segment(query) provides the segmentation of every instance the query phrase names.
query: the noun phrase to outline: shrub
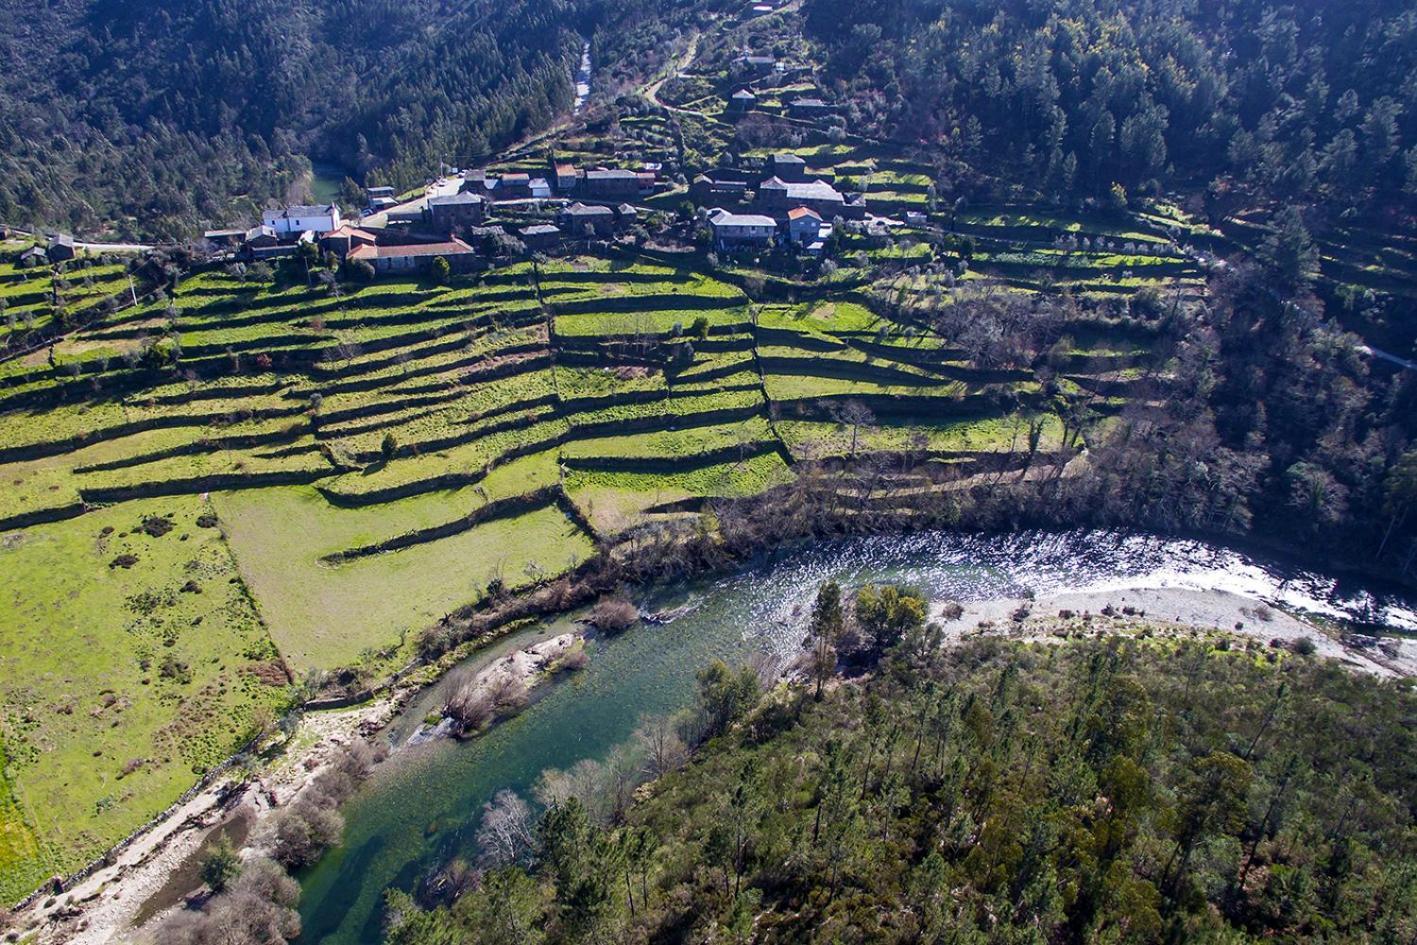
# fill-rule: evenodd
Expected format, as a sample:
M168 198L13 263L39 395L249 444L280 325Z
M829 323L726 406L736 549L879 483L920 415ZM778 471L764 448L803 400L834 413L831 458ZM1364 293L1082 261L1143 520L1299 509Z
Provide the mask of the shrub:
M222 893L241 873L241 860L228 838L222 837L217 843L202 859L199 869L199 874L206 885L215 893Z
M609 633L620 633L636 623L640 617L638 609L632 602L622 596L614 595L606 595L601 598L592 609L589 622L599 630Z
M142 531L151 537L160 537L168 533L175 527L170 518L163 516L148 516L143 519L141 526Z
M1300 656L1311 656L1316 652L1317 647L1314 641L1308 635L1300 638L1293 644L1293 651Z

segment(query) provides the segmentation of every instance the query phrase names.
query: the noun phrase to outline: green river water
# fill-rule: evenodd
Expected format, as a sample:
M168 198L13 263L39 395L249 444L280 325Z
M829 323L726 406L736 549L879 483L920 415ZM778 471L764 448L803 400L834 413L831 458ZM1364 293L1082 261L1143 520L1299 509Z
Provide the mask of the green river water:
M1411 606L1381 599L1327 578L1199 542L1102 532L1075 532L974 536L942 533L836 541L777 557L728 578L651 592L639 601L649 611L690 604L690 611L665 625L641 625L614 639L591 641L589 667L545 690L524 713L466 744L440 740L398 749L440 698L435 689L414 702L390 731L396 750L344 809L347 825L344 842L302 877L303 945L376 945L381 939L382 897L387 888L411 890L421 878L455 855L473 858L482 804L507 787L525 795L544 768L566 768L585 758L600 758L631 737L642 717L668 714L691 702L695 672L713 658L742 661L757 649L790 656L800 645L803 623L818 582L830 576L849 587L868 581L897 580L922 588L934 601L990 599L1022 593L1160 586L1225 589L1281 605L1333 615L1380 612L1398 626L1417 626ZM571 628L571 618L563 617L515 635L473 661L484 662L519 645Z

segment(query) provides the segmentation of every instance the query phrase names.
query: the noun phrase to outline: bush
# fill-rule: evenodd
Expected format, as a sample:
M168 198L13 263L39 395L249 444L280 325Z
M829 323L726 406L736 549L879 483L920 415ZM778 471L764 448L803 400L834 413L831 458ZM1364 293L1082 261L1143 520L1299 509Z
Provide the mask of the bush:
M620 633L632 626L640 619L638 608L626 598L616 595L606 595L600 599L592 609L589 622L599 630L609 633Z
M237 853L228 839L223 836L217 843L202 859L199 869L199 873L204 883L215 893L222 893L241 874L241 862Z
M1293 645L1293 652L1301 656L1311 656L1316 652L1317 647L1314 641L1308 635L1298 639Z
M444 256L438 256L433 261L431 273L434 282L441 285L448 283L451 277L451 267L449 262Z

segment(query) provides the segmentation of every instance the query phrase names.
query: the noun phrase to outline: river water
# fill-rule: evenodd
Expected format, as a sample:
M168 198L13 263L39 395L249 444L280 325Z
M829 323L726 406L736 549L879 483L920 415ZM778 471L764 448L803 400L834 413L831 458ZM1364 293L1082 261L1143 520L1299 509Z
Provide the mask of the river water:
M642 717L667 714L690 703L695 672L713 658L741 660L760 650L787 657L798 651L815 587L829 577L848 587L876 580L913 584L935 600L983 601L1035 592L1040 597L1062 592L1165 588L1225 590L1293 610L1417 631L1417 610L1413 604L1305 570L1201 542L1113 532L1077 532L973 536L945 533L848 539L781 554L731 576L653 591L640 601L644 610L687 606L687 611L666 625L642 625L613 640L591 641L589 667L549 689L520 715L467 744L438 741L398 750L346 807L345 841L302 878L303 945L373 945L381 940L381 900L385 888L412 889L423 876L455 855L476 856L474 837L483 804L504 787L527 795L539 773L549 767L566 768L585 758L599 758L630 738ZM473 659L484 663L505 651L572 628L572 617L561 617L522 632ZM414 702L389 734L400 745L441 698L433 690Z

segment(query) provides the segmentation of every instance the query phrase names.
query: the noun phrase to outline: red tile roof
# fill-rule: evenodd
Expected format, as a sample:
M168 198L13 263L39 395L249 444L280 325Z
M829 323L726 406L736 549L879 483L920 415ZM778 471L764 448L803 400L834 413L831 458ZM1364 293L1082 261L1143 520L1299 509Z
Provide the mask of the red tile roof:
M474 252L471 246L460 240L454 239L448 242L387 246L375 246L361 245L351 251L350 258L358 260L363 259L407 257L442 256L470 254Z

